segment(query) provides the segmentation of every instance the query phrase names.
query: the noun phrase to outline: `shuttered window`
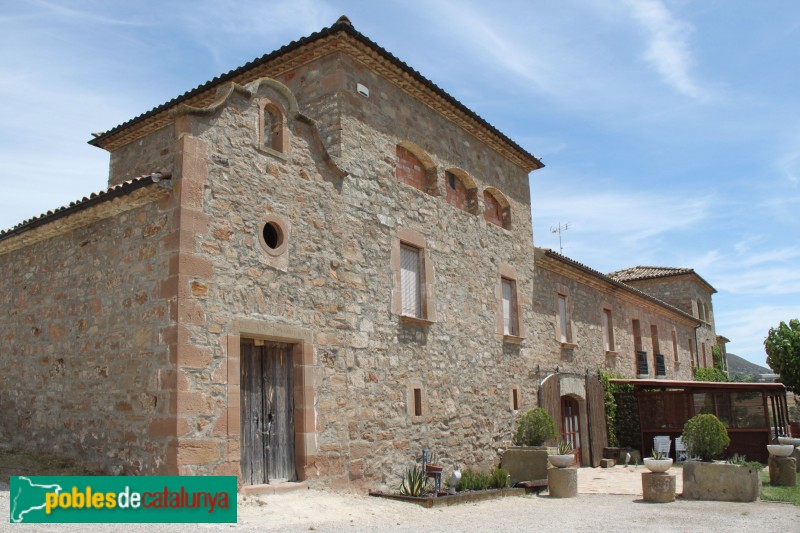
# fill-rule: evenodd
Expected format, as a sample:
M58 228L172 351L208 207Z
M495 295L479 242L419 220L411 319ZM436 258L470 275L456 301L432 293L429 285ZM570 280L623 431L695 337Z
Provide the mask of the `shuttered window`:
M558 307L560 327L560 340L563 344L569 342L568 333L567 308L567 303L566 296L562 295L558 295Z
M503 317L503 331L505 335L511 335L515 336L519 335L517 313L516 290L514 281L502 277L502 295Z
M421 295L422 272L420 256L421 258L420 249L401 243L400 252L400 256L401 270L400 274L401 282L401 314L418 318L423 318L422 314Z
M611 312L609 309L604 309L602 319L603 320L602 324L604 341L604 347L606 352L613 351L615 350L615 345L613 333L613 322Z

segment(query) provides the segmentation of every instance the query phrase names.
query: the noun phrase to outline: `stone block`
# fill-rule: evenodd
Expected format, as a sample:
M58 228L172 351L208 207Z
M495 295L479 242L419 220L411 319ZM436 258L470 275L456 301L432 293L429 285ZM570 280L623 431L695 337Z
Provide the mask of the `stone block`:
M605 459L605 458L600 460L600 467L603 468L610 468L615 466L615 460L613 459Z
M658 503L674 502L676 491L676 476L668 473L662 473L646 472L642 474L643 497L644 501Z
M793 452L790 456L790 457L795 459L796 465L796 472L800 472L800 447L796 446Z
M783 486L796 486L797 470L797 460L793 457L780 457L770 456L768 462L768 466L770 481L770 485Z
M512 486L516 483L522 481L532 481L547 478L548 464L547 457L548 453L546 447L513 447L505 450L502 456L501 462L501 466L508 471L511 477L510 482Z
M683 468L683 498L689 500L705 500L751 502L759 499L761 484L758 472L755 468L721 463L709 463L697 461L687 461Z
M576 497L578 492L577 472L577 468L552 468L547 471L548 487L549 496L556 498L561 498Z

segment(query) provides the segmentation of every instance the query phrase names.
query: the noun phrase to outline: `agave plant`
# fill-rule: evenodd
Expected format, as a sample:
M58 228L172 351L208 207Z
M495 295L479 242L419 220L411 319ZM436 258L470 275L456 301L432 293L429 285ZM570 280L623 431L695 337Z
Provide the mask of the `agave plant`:
M563 440L559 442L557 449L559 455L567 455L573 453L573 448L570 442L566 440Z
M656 449L655 448L652 452L652 458L655 460L662 460L666 457L664 457L664 452Z
M426 495L426 481L427 477L425 471L420 467L415 465L415 466L408 469L402 479L400 487L400 492L402 495L418 497Z

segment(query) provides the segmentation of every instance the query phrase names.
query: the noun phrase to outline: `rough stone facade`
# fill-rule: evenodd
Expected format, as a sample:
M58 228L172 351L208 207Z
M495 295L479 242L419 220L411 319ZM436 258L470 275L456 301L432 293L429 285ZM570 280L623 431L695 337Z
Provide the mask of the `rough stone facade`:
M676 276L626 281L626 283L660 299L699 319L701 324L696 333L694 350L696 355L695 366L705 368L714 366L712 350L718 343L714 320L714 314L712 302L712 295L716 291L703 280L693 274L685 274Z
M163 284L168 267L164 241L172 223L169 213L161 210L157 194L153 191L148 204L44 239L14 251L6 251L7 241L0 243L0 270L0 297L3 311L0 315L0 373L4 382L0 390L0 439L7 444L78 456L116 472L149 474L169 471L166 463L169 431L153 423L168 412L173 398L169 385L169 353L161 338L171 319L169 302Z
M563 372L580 373L600 367L626 375L654 379L692 380L689 340L694 340L694 331L699 322L675 309L655 303L631 291L620 290L612 281L582 270L572 262L560 261L556 254L547 254L545 250L537 249L533 299L536 321L532 329L537 332L535 349L537 363L547 368L557 363ZM568 343L561 342L557 300L560 293L567 298L567 314L572 336ZM642 351L647 352L648 374L637 373L633 320L639 320ZM665 375L657 375L654 354L654 340L661 354L665 356ZM610 319L613 339L607 351L603 319L606 310Z
M698 322L681 311L533 248L528 173L541 164L488 126L443 97L345 25L247 70L237 71L204 92L194 92L165 112L114 130L96 141L111 152L110 186L137 175L163 172L171 186L146 185L153 197L126 211L101 214L111 201L0 239L4 305L12 310L0 325L3 340L0 430L11 442L78 455L117 470L145 473L240 474L243 426L254 423L242 400L243 347L290 343L292 365L290 398L297 477L320 486L390 488L425 447L434 449L446 463L485 469L496 463L498 450L509 445L518 414L537 405L540 381L559 366L564 394L586 400L582 384L572 376L609 368L633 376L632 317L662 330L668 378L690 378L686 344ZM407 267L399 258L402 245L418 250L420 314L405 316L401 303ZM572 338L566 345L558 340L558 290L568 293ZM613 313L614 348L605 351L601 325L603 305ZM92 225L75 228L64 222L86 216L98 212ZM676 331L679 363L672 361L671 331ZM39 241L24 239L47 227Z

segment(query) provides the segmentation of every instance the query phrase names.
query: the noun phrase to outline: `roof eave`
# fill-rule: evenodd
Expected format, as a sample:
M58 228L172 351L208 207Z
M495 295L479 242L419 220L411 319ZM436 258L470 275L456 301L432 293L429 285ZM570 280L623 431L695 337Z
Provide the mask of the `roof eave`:
M528 162L528 172L545 167L541 160L528 152L473 111L411 67L355 29L346 17L342 17L330 27L288 44L274 51L264 55L222 75L218 76L175 98L96 136L87 143L105 149L109 139L133 126L170 109L185 101L208 91L219 85L233 80L236 76L274 60L303 47L315 44L342 31L363 45L376 52L383 58L396 66L460 111L494 135Z

